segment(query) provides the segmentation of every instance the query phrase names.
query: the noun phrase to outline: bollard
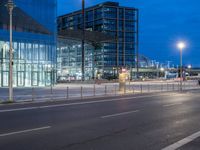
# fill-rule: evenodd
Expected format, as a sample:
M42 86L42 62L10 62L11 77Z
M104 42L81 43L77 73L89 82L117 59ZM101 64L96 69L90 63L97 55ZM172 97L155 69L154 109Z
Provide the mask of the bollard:
M95 98L96 94L96 87L94 83L93 90L93 95Z
M32 87L32 101L34 101L34 87Z
M69 97L69 87L67 87L67 91L66 98L68 101Z
M174 91L175 90L174 86L174 82L173 85L172 90Z
M83 87L81 85L81 94L80 92L81 96L81 100L83 97Z
M132 89L134 95L134 86L132 86Z
M150 92L150 85L148 83L148 92Z

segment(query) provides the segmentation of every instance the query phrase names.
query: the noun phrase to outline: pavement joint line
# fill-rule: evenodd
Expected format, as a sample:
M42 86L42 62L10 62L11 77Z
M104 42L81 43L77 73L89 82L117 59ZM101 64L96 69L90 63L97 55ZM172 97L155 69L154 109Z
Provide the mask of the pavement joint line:
M151 95L143 96L131 97L121 98L117 98L117 97L112 99L106 100L98 100L94 101L82 102L69 103L65 104L47 105L43 106L27 107L18 108L8 109L0 110L0 113L10 112L21 111L31 110L40 109L50 108L61 107L70 106L79 105L90 104L101 103L108 102L117 101L126 100L145 98L149 98L161 96L169 96L166 94L158 94L156 95Z
M0 134L0 137L10 136L13 135L25 133L30 132L36 131L43 130L51 128L51 126L43 126L45 127L36 128L19 131L13 132L8 133Z
M177 142L162 149L163 150L175 150L191 142L200 137L200 131L198 132L197 132L181 140Z
M171 104L163 105L163 107L169 107L178 105L182 105L184 103L175 103Z
M132 113L136 113L140 111L141 110L133 110L135 111L131 111L119 113L113 114L111 115L101 116L102 119L108 118L115 117L123 115L131 114Z

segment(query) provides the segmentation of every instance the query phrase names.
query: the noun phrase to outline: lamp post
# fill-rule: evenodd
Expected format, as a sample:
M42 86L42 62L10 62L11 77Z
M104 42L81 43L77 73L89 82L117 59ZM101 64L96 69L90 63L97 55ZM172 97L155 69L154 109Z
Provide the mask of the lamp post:
M179 47L180 53L180 91L182 91L182 84L183 74L182 61L182 52L184 47L185 49L185 43L183 42L179 42L177 45L178 49Z
M190 65L188 65L189 72L189 76L191 76L191 70L192 66Z
M81 66L82 74L82 81L86 80L85 79L85 68L84 70L85 62L85 0L82 0L82 68Z
M6 5L7 8L9 13L10 23L10 41L9 56L9 101L13 101L13 53L12 38L12 22L13 14L13 10L15 6L13 1L12 0L8 0L8 3Z

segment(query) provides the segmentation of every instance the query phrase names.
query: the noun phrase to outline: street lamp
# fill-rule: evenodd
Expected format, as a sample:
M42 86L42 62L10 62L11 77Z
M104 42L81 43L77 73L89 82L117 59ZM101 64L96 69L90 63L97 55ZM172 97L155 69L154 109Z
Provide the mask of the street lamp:
M13 101L13 53L12 38L12 22L13 14L13 10L15 6L13 1L12 0L8 0L8 2L5 6L7 7L9 13L10 23L10 41L9 56L9 101Z
M189 76L191 76L191 70L192 66L190 65L188 65L189 72Z
M185 47L185 43L183 42L179 42L177 45L178 49L179 47L180 53L180 89L182 92L182 84L183 74L182 61L182 52Z

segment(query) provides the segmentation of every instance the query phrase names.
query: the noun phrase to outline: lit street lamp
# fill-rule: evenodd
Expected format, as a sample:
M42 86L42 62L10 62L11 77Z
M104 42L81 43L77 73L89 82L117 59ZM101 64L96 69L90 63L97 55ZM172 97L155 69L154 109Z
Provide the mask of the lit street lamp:
M12 24L13 10L15 6L13 1L12 0L8 0L8 2L5 6L7 7L9 13L10 21L10 41L9 56L9 101L13 101L13 53L12 38Z
M191 76L191 70L192 66L190 65L188 65L189 72L189 76Z
M185 43L183 42L179 42L177 45L177 46L180 50L180 89L182 92L182 87L183 73L182 60L182 52L184 47L185 49Z

